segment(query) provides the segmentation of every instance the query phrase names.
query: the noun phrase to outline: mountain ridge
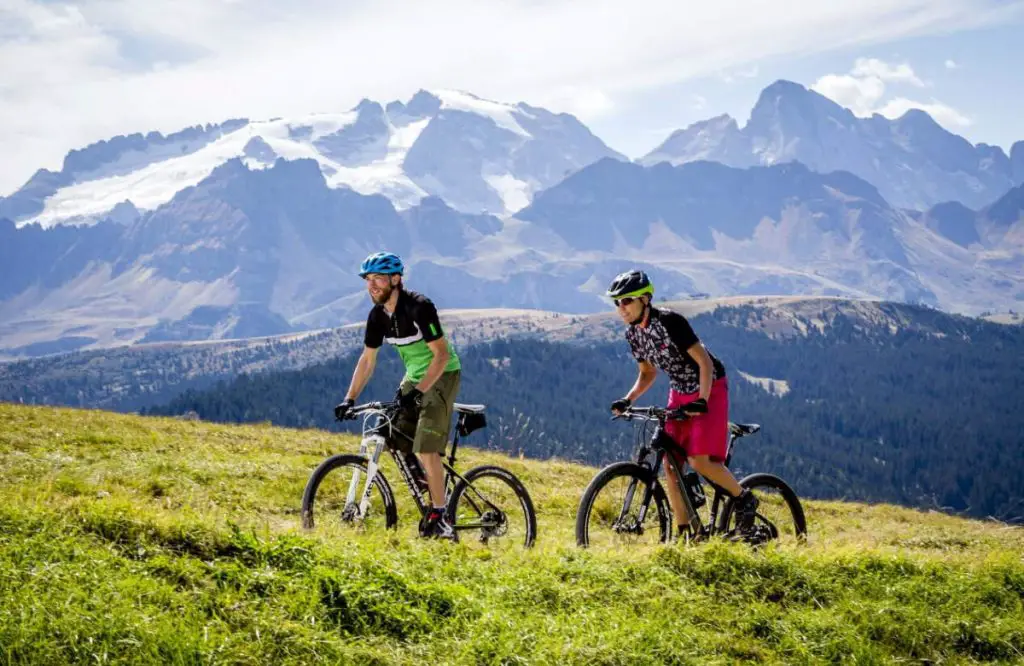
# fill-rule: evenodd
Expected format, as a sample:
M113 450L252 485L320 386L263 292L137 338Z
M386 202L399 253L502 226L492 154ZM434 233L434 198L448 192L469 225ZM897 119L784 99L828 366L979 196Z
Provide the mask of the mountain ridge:
M897 207L921 210L954 199L975 210L1004 195L1009 189L1024 182L1024 141L1015 142L1008 155L1002 148L982 143L975 145L940 126L927 112L912 108L896 119L889 119L877 114L864 118L800 84L780 78L762 90L743 129L731 116L721 115L673 132L666 140L636 161L649 166L664 161L677 165L698 160L711 160L741 168L796 160L819 172L846 170L876 185L889 202Z
M509 218L458 212L439 197L427 197L409 209L397 210L386 196L330 187L316 160L278 158L268 168L250 169L241 157L227 160L202 181L177 193L171 201L131 222L42 230L38 225L0 226L13 262L0 270L9 294L0 304L0 347L13 350L54 343L58 348L107 346L165 335L229 336L236 325L256 336L359 320L363 287L354 270L365 255L384 248L404 256L411 280L445 307L525 307L581 313L603 309L603 288L610 276L634 266L649 271L665 296L800 293L918 302L963 312L1006 310L1024 298L1024 284L1015 269L1021 262L1021 225L978 226L989 241L975 247L929 217L911 216L890 206L871 184L847 172L817 173L798 163L740 169L711 162L648 166L602 158L539 194L530 205ZM1004 204L990 208L1009 220L1016 189Z
M850 169L822 170L787 157L787 151L828 158L821 140L792 128L878 128L850 138L905 142L938 170L978 157L989 173L1005 173L1024 153L972 146L916 111L896 120L863 119L797 84L781 81L764 90L747 127L761 129L760 155L780 160L769 167L756 164L751 151L742 168L708 160L708 151L733 150L739 126L725 115L708 121L700 160L649 166L623 159L572 117L529 105L493 102L460 92L418 92L406 103L363 100L348 112L263 121L238 120L168 135L138 135L96 144L69 157L65 170L108 177L76 184L47 200L51 217L80 204L104 209L95 225L48 224L38 216L0 224L7 262L0 264L0 347L9 355L93 348L144 340L271 334L358 321L362 288L353 270L367 253L385 248L402 254L416 282L444 307L524 307L580 313L602 309L602 283L630 266L647 270L670 298L696 294L814 294L907 301L968 313L1014 310L1024 298L1024 236L1019 185L976 209L956 202L916 212L891 203L882 184ZM165 182L156 177L173 162L182 180ZM100 182L119 184L104 192L74 188ZM31 200L34 185L0 208ZM157 196L149 185L175 185ZM146 163L128 175L114 173Z
M67 153L62 172L38 171L25 185L6 198L0 198L0 215L21 224L93 223L108 218L116 206L129 203L139 211L150 211L171 200L176 193L201 181L227 160L239 158L252 168L267 168L278 158L316 160L331 187L347 187L364 194L384 194L401 210L430 195L441 195L448 204L464 212L506 214L525 203L535 189L547 187L568 173L604 156L626 159L612 150L571 114L555 113L522 102L515 104L494 102L457 90L420 91L406 104L396 100L385 105L365 98L349 111L262 120L236 119L217 124L187 128L164 137L158 132L113 137Z

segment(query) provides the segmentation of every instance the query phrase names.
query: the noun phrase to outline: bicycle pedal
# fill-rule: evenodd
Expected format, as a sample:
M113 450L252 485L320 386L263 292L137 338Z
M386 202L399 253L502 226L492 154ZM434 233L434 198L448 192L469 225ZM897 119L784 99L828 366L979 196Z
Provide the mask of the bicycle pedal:
M726 534L726 539L734 543L743 543L755 547L763 544L771 540L770 534L767 534L762 530L755 527L748 530L732 530Z

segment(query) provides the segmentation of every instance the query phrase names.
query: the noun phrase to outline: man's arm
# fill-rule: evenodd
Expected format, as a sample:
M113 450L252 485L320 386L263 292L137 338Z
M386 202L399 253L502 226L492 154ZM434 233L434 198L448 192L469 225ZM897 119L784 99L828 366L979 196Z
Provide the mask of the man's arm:
M446 366L450 358L450 354L446 340L443 336L439 338L426 343L428 347L433 353L433 357L423 377L416 387L423 393L427 392L442 375L445 371Z
M433 355L432 359L423 377L416 386L418 390L424 393L429 390L442 375L450 358L450 353L441 323L435 306L428 298L417 305L414 317L415 321L421 332L424 340Z
M365 387L374 372L379 348L373 348L365 346L355 367L349 389L346 395L346 400L355 400Z

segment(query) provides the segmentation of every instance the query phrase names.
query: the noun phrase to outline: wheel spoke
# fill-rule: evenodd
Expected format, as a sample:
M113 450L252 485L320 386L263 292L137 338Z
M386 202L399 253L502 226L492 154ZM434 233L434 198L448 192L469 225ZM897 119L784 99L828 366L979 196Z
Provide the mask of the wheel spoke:
M339 455L328 459L315 470L308 483L304 494L302 512L304 526L308 529L315 528L319 531L343 531L347 529L373 529L393 526L397 520L392 493L386 481L379 473L374 477L365 512L360 511L360 502L351 500L351 489L355 483L361 496L367 476L366 463L362 457L350 455Z
M577 541L579 545L600 548L613 548L625 545L655 545L668 538L671 529L667 499L659 484L654 486L642 469L632 464L621 464L604 470L598 474L584 493L577 516Z
M470 470L456 488L449 503L449 516L463 544L501 548L531 546L536 534L536 519L529 495L518 479L504 469L488 466Z

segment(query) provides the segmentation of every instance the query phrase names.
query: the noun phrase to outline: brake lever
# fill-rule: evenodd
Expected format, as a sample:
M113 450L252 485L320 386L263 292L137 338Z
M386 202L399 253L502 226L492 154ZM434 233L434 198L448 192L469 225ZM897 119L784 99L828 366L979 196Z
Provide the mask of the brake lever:
M666 415L667 420L675 420L684 421L692 417L692 415L681 408L677 408L668 412Z

